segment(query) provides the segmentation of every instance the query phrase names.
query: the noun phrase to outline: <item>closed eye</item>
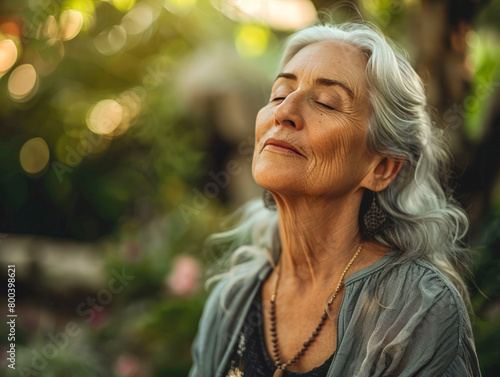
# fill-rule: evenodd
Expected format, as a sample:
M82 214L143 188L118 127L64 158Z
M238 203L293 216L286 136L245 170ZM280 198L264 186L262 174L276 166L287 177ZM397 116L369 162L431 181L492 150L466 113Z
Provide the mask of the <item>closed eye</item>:
M330 110L334 110L336 109L330 106L320 102L315 102L325 108L329 109Z
M286 98L284 97L275 97L277 98L273 98L270 102L274 102L283 100Z

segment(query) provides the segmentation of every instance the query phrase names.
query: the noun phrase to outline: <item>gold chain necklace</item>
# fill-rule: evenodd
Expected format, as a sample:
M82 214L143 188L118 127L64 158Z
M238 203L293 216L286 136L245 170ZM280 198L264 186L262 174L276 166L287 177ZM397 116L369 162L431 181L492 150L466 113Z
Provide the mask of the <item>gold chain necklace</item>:
M277 294L277 290L280 277L280 272L279 269L274 290L271 300L271 305L269 313L271 325L270 329L271 337L271 341L273 345L273 353L276 369L272 377L281 377L286 367L288 367L297 362L304 354L309 347L314 341L322 329L328 316L326 309L321 318L319 323L308 340L304 342L302 348L297 352L293 358L284 363L282 363L280 358L276 326L276 308L275 303ZM361 250L364 242L361 243L356 252L347 265L342 274L335 290L328 302L328 310L332 303L340 291L345 275L357 257Z

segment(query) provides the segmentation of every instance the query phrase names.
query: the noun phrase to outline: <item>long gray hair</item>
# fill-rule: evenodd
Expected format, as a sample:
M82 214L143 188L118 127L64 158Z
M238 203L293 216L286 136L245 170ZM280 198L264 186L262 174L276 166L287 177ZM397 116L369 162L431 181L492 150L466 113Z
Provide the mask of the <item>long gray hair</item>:
M443 130L435 126L431 119L422 82L403 54L373 25L349 22L338 25L318 25L299 31L291 36L286 43L280 66L282 68L303 48L314 43L324 41L336 41L355 46L368 58L366 68L372 112L368 123L367 142L369 150L380 155L405 159L399 173L387 188L375 194L379 204L392 224L373 236L374 240L397 251L398 263L419 258L429 261L451 280L469 306L470 301L465 279L470 261L470 252L463 240L468 228L468 219L466 213L452 197L452 191L448 184L451 158ZM280 253L279 238L277 234L278 214L267 209L261 199L250 202L239 211L240 221L233 229L212 236L210 241L219 245L224 244L230 248L229 270L212 276L207 283L215 281L227 276L233 277L231 283L245 278L268 260L273 264L277 262Z

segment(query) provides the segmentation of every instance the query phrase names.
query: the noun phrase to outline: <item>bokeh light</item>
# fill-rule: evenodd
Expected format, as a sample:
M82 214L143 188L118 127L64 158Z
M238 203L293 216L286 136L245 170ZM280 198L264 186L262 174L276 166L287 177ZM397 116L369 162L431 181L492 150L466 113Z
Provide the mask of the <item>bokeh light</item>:
M280 30L297 30L312 24L316 18L316 10L312 2L308 0L271 0L266 2L267 7L261 10L259 14L265 22L272 28Z
M65 10L70 10L77 11L81 14L82 18L82 31L88 31L93 27L95 23L95 6L94 1L90 0L83 1L79 0L69 0L64 3Z
M82 13L76 10L72 9L66 9L61 13L59 21L59 30L61 39L66 40L70 40L74 38L78 35L82 28L83 24L83 17Z
M0 28L1 32L5 35L10 35L15 37L18 38L21 36L21 28L20 24L22 24L18 21L7 21L0 24Z
M135 4L137 2L134 0L113 0L113 5L119 10L123 12L129 11Z
M424 79L437 126L449 135L457 164L471 166L456 183L459 196L470 193L471 217L479 225L470 241L483 245L476 269L480 288L491 297L500 268L491 269L497 238L493 231L500 222L500 177L493 177L481 161L496 162L494 145L500 82L499 6L486 6L488 2L435 2L416 0L360 0L347 4L343 1L283 0L12 0L0 4L0 83L3 76L4 97L0 97L2 129L0 184L0 261L18 265L20 291L19 304L27 314L20 329L18 361L33 360L32 350L44 351L47 335L63 329L65 323L79 324L80 336L43 367L43 376L56 376L67 370L74 377L103 376L187 376L192 362L190 350L208 292L200 285L212 258L204 249L204 239L218 229L223 215L263 192L251 176L251 159L255 142L253 126L260 107L266 103L286 37L316 21L318 14L336 23L360 16L380 27L385 34L406 50ZM491 344L500 334L481 319L477 323L482 362L497 369L483 377L495 377L500 365ZM98 312L85 302L87 316L79 312L86 297L107 299L108 283L116 274L137 277ZM488 319L500 320L500 300L487 301L476 295L473 302L476 313L487 313ZM451 34L458 34L453 43L463 45L462 51L452 49ZM431 30L441 33L444 38L427 38ZM457 30L464 17L470 27ZM471 3L483 12L473 14ZM107 267L95 272L95 266ZM133 337L133 347L126 342Z
M30 174L34 174L38 173L44 169L47 165L49 161L50 154L48 146L44 139L40 137L35 137L25 142L20 151L19 158L22 169L26 172Z
M175 14L182 15L187 13L193 8L196 3L197 0L165 0L164 4L163 4L166 9L170 12Z
M124 114L122 106L115 100L107 99L109 100L103 100L97 103L89 112L87 119L87 127L93 132L99 134L110 134L119 126L122 121Z
M131 90L127 90L120 95L117 99L117 102L121 105L123 112L122 120L118 126L113 132L113 137L118 136L124 134L128 130L139 113L141 109L141 100L139 96L135 92Z
M145 3L139 3L124 16L121 21L121 24L127 33L131 35L135 35L143 32L150 27L153 22L159 15L159 11L155 12L151 7L151 6Z
M255 57L259 56L264 53L267 47L270 34L270 31L265 27L257 25L242 25L236 32L235 44L238 52L240 56L245 57Z
M213 5L231 19L238 21L256 21L264 24L274 29L287 31L296 30L307 26L311 24L315 21L317 14L314 4L309 0L223 0L217 1L213 0Z
M53 15L49 15L46 20L43 26L43 36L48 39L48 44L52 44L56 39L58 35L58 25L56 20L54 16Z
M25 102L32 98L36 92L38 88L38 77L35 68L30 64L24 64L17 67L11 74L8 81L8 90L10 97L14 100L18 102Z
M468 30L465 36L465 42L471 47L475 47L479 42L479 37L476 31L472 30Z
M239 9L245 13L250 14L257 14L260 10L263 5L264 1L260 0L235 0L235 3Z
M94 40L94 44L96 48L101 54L106 55L112 55L120 51L125 45L127 41L127 34L124 28L120 25L115 25L100 33Z
M11 39L7 39L0 41L0 74L7 71L14 65L16 61L18 56L18 52L16 44Z

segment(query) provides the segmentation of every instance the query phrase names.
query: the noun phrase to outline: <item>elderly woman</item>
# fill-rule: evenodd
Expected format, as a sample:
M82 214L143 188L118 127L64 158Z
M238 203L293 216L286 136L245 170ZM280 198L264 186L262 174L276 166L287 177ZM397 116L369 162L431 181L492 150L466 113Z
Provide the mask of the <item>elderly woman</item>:
M259 111L256 122L256 141L253 160L253 177L265 190L264 203L255 201L248 204L238 227L215 237L218 241L240 243L233 253L231 270L212 278L219 281L207 301L194 344L191 377L234 376L326 376L330 377L407 376L480 376L466 304L468 296L462 270L468 259L468 249L460 242L468 227L466 214L451 197L447 183L448 158L441 131L433 126L429 116L422 82L405 58L393 48L380 32L363 24L346 23L339 26L315 26L298 32L288 40L278 74L272 88L269 103Z

